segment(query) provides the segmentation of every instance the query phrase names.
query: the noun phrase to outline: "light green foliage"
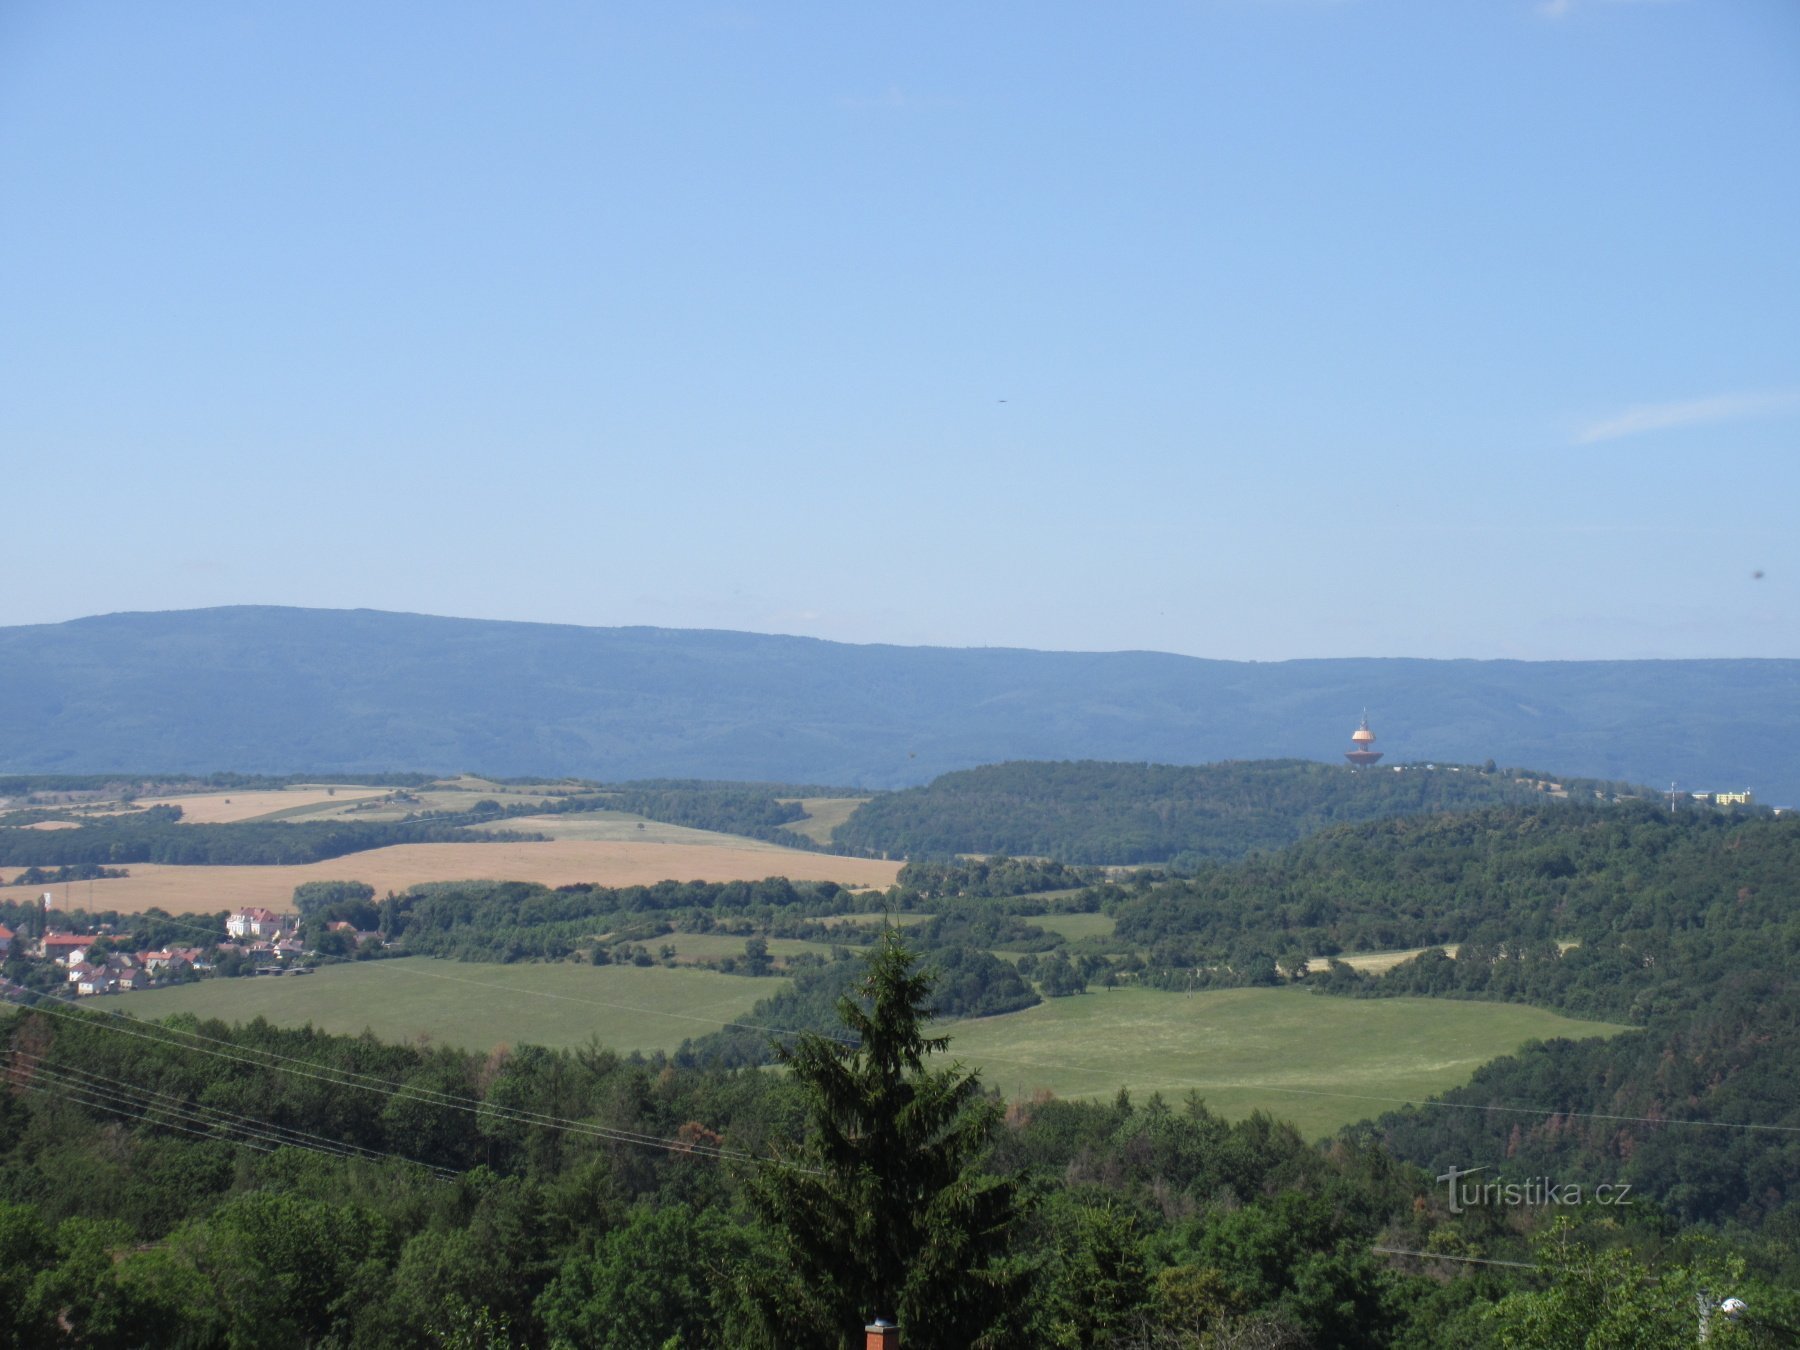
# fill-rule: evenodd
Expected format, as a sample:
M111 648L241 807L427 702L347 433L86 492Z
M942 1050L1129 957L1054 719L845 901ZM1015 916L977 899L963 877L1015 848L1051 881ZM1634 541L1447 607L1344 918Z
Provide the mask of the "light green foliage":
M1713 1304L1740 1290L1744 1274L1743 1261L1732 1257L1671 1266L1653 1273L1627 1248L1603 1250L1577 1238L1572 1222L1560 1218L1537 1245L1538 1261L1553 1273L1547 1290L1510 1294L1487 1312L1500 1344L1511 1350L1610 1350L1627 1345L1635 1350L1686 1350L1697 1343L1702 1298ZM1709 1350L1752 1344L1750 1331L1715 1313L1710 1318Z
M535 1309L554 1346L590 1350L638 1350L670 1343L686 1346L718 1343L731 1284L730 1267L741 1258L747 1239L717 1212L697 1213L680 1203L634 1211L626 1224L601 1240L593 1254L571 1257L539 1298Z

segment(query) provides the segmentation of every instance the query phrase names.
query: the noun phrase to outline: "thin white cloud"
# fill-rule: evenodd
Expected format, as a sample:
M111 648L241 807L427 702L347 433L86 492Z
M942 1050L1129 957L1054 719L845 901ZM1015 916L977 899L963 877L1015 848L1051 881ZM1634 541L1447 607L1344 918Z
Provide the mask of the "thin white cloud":
M1552 19L1562 19L1574 11L1579 3L1585 6L1589 0L1539 0L1535 7L1539 15ZM1599 0L1599 3L1612 6L1679 3L1681 0Z
M1684 401L1637 405L1583 427L1574 438L1573 444L1583 445L1678 428L1738 420L1782 412L1800 407L1800 390L1727 394Z

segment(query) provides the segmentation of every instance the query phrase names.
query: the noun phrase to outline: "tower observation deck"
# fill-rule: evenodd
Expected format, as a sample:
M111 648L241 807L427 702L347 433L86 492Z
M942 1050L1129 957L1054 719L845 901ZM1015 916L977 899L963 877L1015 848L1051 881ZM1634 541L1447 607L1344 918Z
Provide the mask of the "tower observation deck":
M1344 753L1346 760L1356 766L1367 766L1375 764L1383 757L1383 752L1372 747L1376 738L1369 726L1366 711L1359 726L1352 736L1352 747Z

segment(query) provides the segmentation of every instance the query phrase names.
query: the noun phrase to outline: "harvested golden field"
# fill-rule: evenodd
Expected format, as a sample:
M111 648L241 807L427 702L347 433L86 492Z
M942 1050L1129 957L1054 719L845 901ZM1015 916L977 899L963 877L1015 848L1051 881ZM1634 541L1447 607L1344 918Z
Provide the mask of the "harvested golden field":
M22 828L44 831L49 831L79 828L81 822L64 820L45 820L31 823Z
M421 882L478 879L522 880L554 885L588 882L609 886L648 884L667 879L719 882L785 876L798 880L833 880L850 887L893 885L900 863L822 855L715 835L719 843L688 844L570 839L535 842L458 843L398 845L305 865L188 867L129 863L130 877L92 882L92 907L131 913L158 906L170 912L209 912L252 905L284 910L299 883L321 880L357 880L373 886L379 894Z
M183 823L208 824L241 822L311 806L338 805L385 795L390 790L357 785L308 785L285 789L174 796L145 800L142 805L173 805L181 807Z

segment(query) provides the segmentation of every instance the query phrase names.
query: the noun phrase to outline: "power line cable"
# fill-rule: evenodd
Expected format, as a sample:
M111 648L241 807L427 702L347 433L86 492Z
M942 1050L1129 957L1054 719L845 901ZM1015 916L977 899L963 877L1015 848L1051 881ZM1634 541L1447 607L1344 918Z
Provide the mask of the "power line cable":
M632 1145L657 1148L682 1155L698 1155L816 1173L781 1159L763 1158L743 1150L649 1134L517 1108L409 1084L396 1084L364 1074L208 1036L181 1028L135 1023L120 1015L65 1011L39 1003L32 1009L47 1015L67 1018L176 1049L208 1055L260 1069L287 1073L339 1087L354 1088L397 1099L444 1107L524 1125L534 1125ZM146 1026L223 1046L240 1054L184 1043L146 1032ZM252 1059L245 1052L269 1057L265 1060Z
M1800 1126L1604 1113L1553 1107L1453 1102L1436 1099L1425 1100L1257 1083L1212 1082L1177 1078L1170 1083L1196 1090L1229 1091L1261 1091L1427 1109L1457 1110L1606 1121L1657 1126L1662 1125L1800 1134ZM416 977L624 1011L702 1023L710 1027L752 1031L774 1036L819 1035L854 1045L855 1038L830 1033L728 1021L546 991L522 989L404 967L402 957L391 968ZM1025 1060L987 1053L983 1061L1035 1069L1112 1077L1112 1071L1064 1063ZM319 964L347 964L353 958L325 957ZM191 924L159 919L198 931L208 931Z
M216 1121L222 1128L258 1130L292 1146L333 1152L345 1157L399 1161L447 1175L458 1175L457 1171L395 1153L345 1141L193 1101L153 1088L70 1066L46 1064L41 1057L24 1056L27 1074L52 1073L82 1081L78 1084L100 1092L110 1088L138 1096L147 1109L181 1111L196 1119Z

